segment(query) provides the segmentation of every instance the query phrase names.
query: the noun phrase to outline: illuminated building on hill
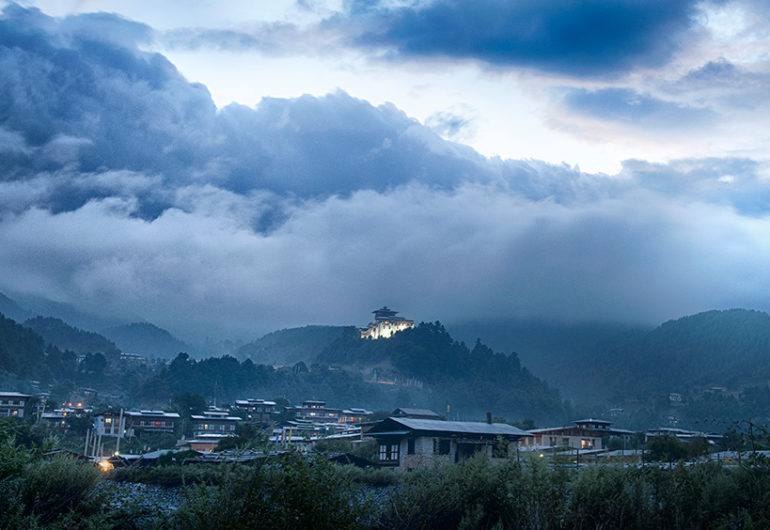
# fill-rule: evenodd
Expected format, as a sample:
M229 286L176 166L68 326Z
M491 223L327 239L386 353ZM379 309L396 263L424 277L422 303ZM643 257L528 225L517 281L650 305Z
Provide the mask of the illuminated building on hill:
M414 321L396 316L398 312L390 309L386 306L372 312L375 314L374 321L365 328L361 328L361 339L370 339L389 338L396 333L414 327Z

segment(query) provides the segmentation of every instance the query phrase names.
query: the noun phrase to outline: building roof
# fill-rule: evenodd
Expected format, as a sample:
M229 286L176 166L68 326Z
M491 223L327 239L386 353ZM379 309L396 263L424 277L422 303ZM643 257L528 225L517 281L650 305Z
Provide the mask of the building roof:
M251 398L244 400L236 400L236 405L276 405L276 401L270 401L262 399L256 399Z
M588 423L605 425L608 426L613 424L614 422L598 419L589 418L587 419L577 420L572 422L572 423L577 424L584 424Z
M159 411L149 410L144 410L140 411L124 411L124 415L128 416L137 417L156 417L160 416L166 418L180 418L180 415L178 413L170 412Z
M213 422L225 420L226 421L242 421L243 419L237 416L230 416L226 414L222 415L191 415L191 420L202 421L208 421Z
M373 435L383 430L393 432L393 428L404 427L412 431L434 432L439 433L473 435L504 435L521 437L526 436L532 436L528 433L511 425L500 423L469 422L434 420L429 419L391 417L381 422L368 432Z
M17 392L12 392L0 391L0 396L7 397L22 397L27 398L32 396L25 394L24 394Z
M440 415L431 410L427 409L409 408L397 408L391 413L395 416L404 416L408 417L410 416L417 417L436 418L436 419L440 418Z

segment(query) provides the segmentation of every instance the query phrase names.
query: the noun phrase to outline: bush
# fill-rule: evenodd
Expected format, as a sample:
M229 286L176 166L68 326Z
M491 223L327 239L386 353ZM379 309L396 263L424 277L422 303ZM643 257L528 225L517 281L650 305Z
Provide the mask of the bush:
M217 487L197 486L188 490L187 501L178 511L172 522L176 528L253 528L256 524L261 528L359 528L367 523L367 500L335 466L321 459L310 462L304 461L299 455L291 454L278 460L269 460L251 467L242 467L225 483Z
M100 479L99 472L91 463L81 463L69 457L58 456L49 460L33 460L22 456L15 460L14 469L5 467L6 472L10 470L0 482L0 527L7 528L45 525L66 520L84 520L94 515L98 507L88 501L89 493ZM7 456L8 451L4 451L3 457ZM23 462L20 468L18 462Z

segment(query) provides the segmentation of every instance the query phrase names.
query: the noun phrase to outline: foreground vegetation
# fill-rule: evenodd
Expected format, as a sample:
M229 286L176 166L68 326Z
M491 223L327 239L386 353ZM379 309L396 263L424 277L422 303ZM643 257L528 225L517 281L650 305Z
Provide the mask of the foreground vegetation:
M770 463L757 457L731 468L714 464L632 467L608 466L570 467L552 466L541 458L514 460L498 467L479 457L463 463L404 473L333 465L321 457L292 453L247 464L183 465L169 458L165 465L104 473L88 462L50 453L55 441L6 422L0 432L0 528L276 528L299 527L334 528L770 528Z

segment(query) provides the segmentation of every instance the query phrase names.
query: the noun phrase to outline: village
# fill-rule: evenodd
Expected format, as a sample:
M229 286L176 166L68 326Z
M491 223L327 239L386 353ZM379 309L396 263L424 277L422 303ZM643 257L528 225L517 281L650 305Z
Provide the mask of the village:
M566 425L545 427L517 426L488 412L482 421L462 421L427 409L403 407L390 411L374 411L359 407L339 408L328 406L325 400L308 399L294 405L285 400L244 397L229 403L204 404L201 396L194 410L185 415L178 410L156 410L97 406L98 396L94 389L80 388L71 399L48 410L49 396L46 392L35 395L13 392L0 392L0 418L15 418L41 425L50 432L70 441L68 449L72 454L95 462L106 468L150 463L167 452L195 454L194 461L225 461L239 450L259 450L264 454L283 451L310 453L321 447L334 447L347 463L405 471L445 463L459 463L481 453L494 462L530 457L543 458L552 463L579 465L614 463L643 465L651 460L711 459L727 462L742 457L726 444L722 433L686 430L670 426L656 426L640 431L617 428L614 422L601 418L577 419ZM386 340L405 330L414 328L414 321L397 316L398 312L384 306L373 311L373 321L359 331L362 340ZM243 431L251 432L251 439L244 439Z
M576 420L567 425L525 430L494 419L489 412L485 421L451 421L430 410L403 407L387 412L352 407L345 409L330 407L322 400L308 400L280 409L275 401L258 398L240 399L227 406L211 406L197 414L190 414L186 436L181 415L172 411L111 409L96 411L86 403L66 403L51 411L43 411L41 401L30 395L14 392L0 392L0 416L43 424L52 433L64 436L77 424L87 423L88 427L78 455L110 468L150 462L167 452L194 452L205 461L207 456L221 461L238 452L218 450L220 445L231 448L225 441L235 439L240 428L247 426L264 434L262 452L290 451L301 453L315 452L317 446L331 443L357 465L387 468L403 471L445 463L459 463L479 454L486 455L492 462L529 457L546 458L549 462L579 465L610 463L643 464L652 458L648 447L656 440L673 440L686 447L699 447L696 453L700 458L729 462L740 457L738 452L725 450L722 434L658 426L642 432L616 428L612 421L592 418ZM124 447L130 442L147 451L121 452L121 441ZM164 440L177 440L171 445L157 447L158 433L167 435ZM361 457L364 447L369 447L370 458Z

